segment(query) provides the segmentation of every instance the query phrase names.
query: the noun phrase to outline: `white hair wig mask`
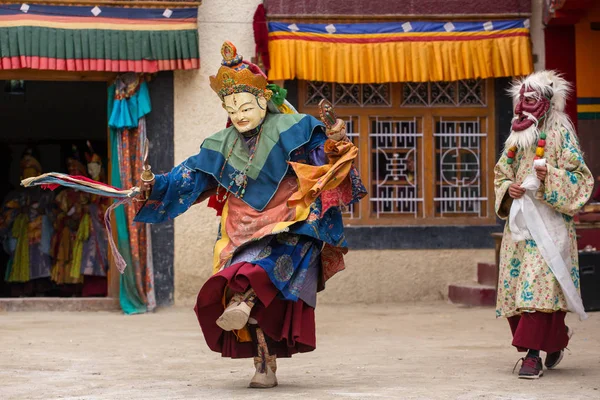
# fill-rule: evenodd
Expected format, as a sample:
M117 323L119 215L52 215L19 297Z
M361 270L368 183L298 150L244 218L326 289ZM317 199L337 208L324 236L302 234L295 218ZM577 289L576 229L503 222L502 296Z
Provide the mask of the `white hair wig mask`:
M525 87L526 96L539 98L542 96L550 100L550 107L544 118L534 124L531 128L521 132L512 131L505 145L509 148L515 145L520 148L532 146L536 141L540 130L544 131L549 129L563 127L567 129L570 133L575 133L573 125L565 111L566 101L571 92L571 85L562 75L555 71L549 70L545 70L536 72L522 79L516 80L514 84L509 88L508 92L513 99L514 104L520 101L522 87Z

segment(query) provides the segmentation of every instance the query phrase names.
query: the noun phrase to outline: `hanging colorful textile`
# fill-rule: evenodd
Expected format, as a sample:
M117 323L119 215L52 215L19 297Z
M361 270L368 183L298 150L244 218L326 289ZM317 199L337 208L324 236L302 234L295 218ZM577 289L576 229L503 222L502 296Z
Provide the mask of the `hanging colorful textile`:
M268 31L265 8L263 4L259 4L255 12L253 19L253 23L254 39L256 44L255 49L255 53L257 60L257 65L264 71L268 71L270 68L270 63L268 45Z
M289 80L293 79L345 83L424 82L527 75L532 72L533 68L528 19L495 21L428 22L424 21L344 24L313 24L269 22L269 32L270 80Z
M137 72L153 73L162 70L199 69L199 53L197 23L197 8L127 8L90 5L86 6L65 6L26 4L2 4L0 8L0 70L19 69L27 68L45 70L80 71Z
M115 179L115 171L119 171L118 182L120 186L131 187L136 186L139 173L143 168L144 143L147 141L145 117L151 110L150 98L148 88L143 76L132 74L125 74L120 77L109 91L109 123L113 145L114 153L119 157L113 157L112 169L113 173L113 182L117 183ZM156 305L154 286L154 276L151 251L150 231L146 224L137 224L133 221L136 211L132 204L127 204L116 215L119 238L126 233L129 243L119 243L119 249L127 249L126 255L130 258L131 266L121 277L120 289L121 305L124 312L129 314L150 311L154 309Z

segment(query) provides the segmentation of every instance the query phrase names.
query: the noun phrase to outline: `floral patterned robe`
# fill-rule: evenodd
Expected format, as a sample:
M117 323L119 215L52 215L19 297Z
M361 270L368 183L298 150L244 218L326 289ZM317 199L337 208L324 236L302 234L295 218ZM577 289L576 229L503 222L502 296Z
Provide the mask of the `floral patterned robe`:
M510 317L525 311L540 311L544 312L567 311L567 303L560 286L538 249L534 240L513 242L508 221L505 225L500 255L499 277L496 312L497 317ZM578 255L575 226L573 217L589 199L594 185L592 174L585 164L576 135L560 126L547 131L545 155L548 170L547 177L536 194L537 199L549 205L562 214L571 240L571 275L575 286L579 291ZM506 153L502 155L495 167L495 178L494 182L496 199L495 205L497 216L507 221L513 201L507 190L512 183L522 183L527 176L532 173L535 147L528 151L518 150L513 163L508 165Z

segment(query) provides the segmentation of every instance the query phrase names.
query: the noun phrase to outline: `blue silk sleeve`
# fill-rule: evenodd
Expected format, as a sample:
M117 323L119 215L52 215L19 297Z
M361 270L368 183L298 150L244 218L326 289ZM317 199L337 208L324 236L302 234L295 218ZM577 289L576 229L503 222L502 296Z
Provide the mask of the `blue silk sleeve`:
M316 166L320 166L328 163L328 158L324 150L325 141L327 140L327 137L323 131L319 130L312 135L310 142L306 145L306 149L308 154L308 164Z
M160 223L174 218L183 213L192 206L198 198L204 191L212 189L216 187L216 182L213 177L201 171L188 169L183 163L173 168L169 173L161 175L157 175L152 191L148 199L138 212L134 220L135 222L156 223Z
M309 164L315 166L320 166L324 165L328 163L328 158L326 154L325 155L324 145L321 145L310 152L308 156Z

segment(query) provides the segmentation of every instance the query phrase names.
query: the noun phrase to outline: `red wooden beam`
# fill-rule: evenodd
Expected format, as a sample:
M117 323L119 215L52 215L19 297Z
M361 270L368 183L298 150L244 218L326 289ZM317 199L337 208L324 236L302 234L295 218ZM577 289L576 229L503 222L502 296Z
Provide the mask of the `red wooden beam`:
M593 4L595 0L567 0L564 4L560 10L561 11L576 10L580 10L585 11L590 8Z
M588 9L593 6L594 0L553 0L550 5L546 1L544 4L544 23L548 26L562 26L573 25L579 22L580 19L587 13Z

